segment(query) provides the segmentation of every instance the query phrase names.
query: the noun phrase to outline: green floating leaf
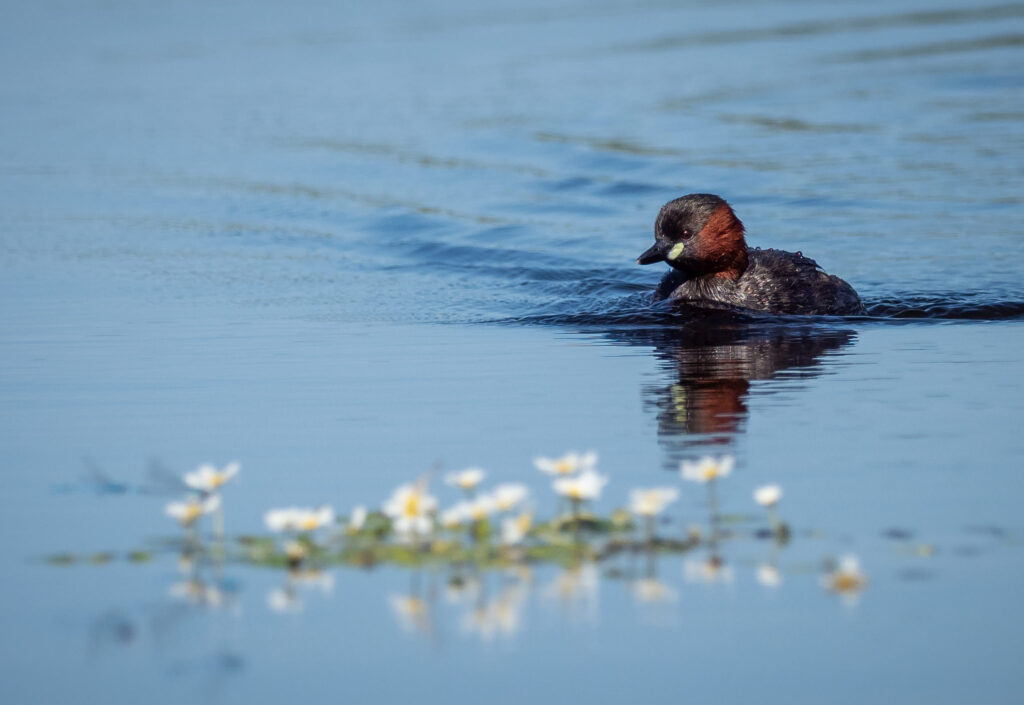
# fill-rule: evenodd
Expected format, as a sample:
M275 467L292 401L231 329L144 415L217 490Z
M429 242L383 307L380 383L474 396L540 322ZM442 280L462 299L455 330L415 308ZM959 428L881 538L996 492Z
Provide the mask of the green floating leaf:
M729 524L739 524L754 523L760 521L761 517L754 516L747 514L720 514L719 519L722 523Z
M74 554L68 553L62 553L49 556L46 558L46 562L52 565L61 566L71 565L77 562L77 558Z

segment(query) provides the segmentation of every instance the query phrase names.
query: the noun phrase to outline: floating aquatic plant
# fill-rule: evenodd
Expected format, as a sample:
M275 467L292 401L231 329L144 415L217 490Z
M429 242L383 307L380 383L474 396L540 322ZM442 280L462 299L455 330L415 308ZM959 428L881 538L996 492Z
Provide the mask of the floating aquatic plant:
M717 481L730 475L735 462L731 456L682 462L681 478L709 486L710 530L707 534L697 524L679 525L662 518L681 493L673 486L630 489L626 506L602 515L597 508L610 478L596 471L596 452L535 459L536 467L553 476L552 490L572 510L546 519L538 514L525 484L502 483L487 491L484 470L472 468L447 475L445 483L461 491L457 499L442 511L438 498L429 492L428 476L398 486L376 511L358 504L347 517L339 517L331 506L275 508L263 514L267 530L285 537L249 535L226 540L221 530L215 530L216 543L205 547L196 526L202 517L222 511L222 487L240 472L238 462L219 469L207 464L185 475L183 484L199 493L167 505L164 511L188 530L183 540L164 543L176 550L187 579L174 585L172 595L194 605L219 608L231 602L231 587L202 574L201 567L232 562L287 569L285 581L266 595L269 610L292 613L303 609L303 594L313 587L328 593L333 586L332 566L368 567L383 564L406 568L415 584L409 595L393 595L389 601L399 620L413 632L431 629L430 602L419 589L420 575L446 575L448 598L471 603L461 622L463 631L485 639L516 632L530 565L559 565L563 570L541 593L560 602L596 606L598 575L624 578L638 603L669 603L677 600L677 591L657 576L657 557L662 554L688 554L700 546L708 550L704 558L688 557L683 563L683 579L690 583L731 584L734 568L723 559L722 544L744 537L774 535L770 557L756 566L755 580L766 588L778 588L783 580L778 557L790 534L777 512L783 491L775 484L754 489L753 500L767 510L772 532L742 526L757 520L745 514L720 514L715 489ZM845 557L820 577L823 587L852 603L868 583L855 558ZM82 560L100 564L125 555L148 561L152 550L127 554L97 553ZM500 590L488 600L485 575L502 576ZM52 564L63 565L80 560L69 553L51 557ZM678 528L657 531L658 522ZM643 556L642 570L636 568L636 556Z

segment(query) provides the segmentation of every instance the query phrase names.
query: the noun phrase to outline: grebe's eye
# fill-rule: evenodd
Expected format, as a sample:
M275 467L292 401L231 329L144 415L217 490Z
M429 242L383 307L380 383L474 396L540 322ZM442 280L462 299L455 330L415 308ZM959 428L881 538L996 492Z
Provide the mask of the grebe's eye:
M689 229L683 229L681 233L681 238L685 240L691 238L693 234Z

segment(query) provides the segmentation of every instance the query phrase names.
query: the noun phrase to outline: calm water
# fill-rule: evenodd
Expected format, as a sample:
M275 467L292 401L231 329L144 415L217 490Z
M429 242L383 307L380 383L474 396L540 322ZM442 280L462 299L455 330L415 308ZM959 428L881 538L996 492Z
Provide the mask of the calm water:
M791 702L1019 702L1024 625L1017 589L1024 577L1020 421L1024 407L1024 4L925 2L549 2L416 4L384 1L363 6L326 3L6 3L0 14L0 524L8 543L0 598L0 698L2 702L275 702L296 697L364 702L754 701ZM751 490L778 481L794 538L784 549L754 538L724 544L720 571L706 570L707 553L618 560L574 572L543 565L455 589L442 571L336 569L289 588L287 572L234 564L203 578L217 593L190 594L174 552L158 548L176 529L162 511L167 498L138 492L153 459L176 472L239 458L244 470L225 495L228 532L262 532L262 512L283 504L379 505L391 489L439 461L448 469L481 464L493 480L528 482L544 515L557 506L532 457L595 447L611 480L597 509L622 507L632 486L678 484L684 493L662 530L674 535L706 519L705 493L674 475L680 460L711 452L736 454L738 470L718 488L725 512L757 514ZM691 191L719 192L734 204L753 244L802 251L858 288L872 315L858 320L723 320L652 308L646 298L662 272L635 266L662 202ZM871 582L856 600L841 600L818 585L824 560L855 552ZM45 556L105 552L114 560L56 567ZM152 562L130 563L127 551L158 547Z

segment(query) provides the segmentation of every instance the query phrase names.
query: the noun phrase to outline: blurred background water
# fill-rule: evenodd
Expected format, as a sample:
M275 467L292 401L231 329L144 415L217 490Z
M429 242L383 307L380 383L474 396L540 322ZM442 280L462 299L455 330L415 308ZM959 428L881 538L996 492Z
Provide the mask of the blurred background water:
M297 696L365 701L612 701L686 697L697 701L860 702L1017 702L1021 686L1021 507L1024 206L1024 4L976 2L619 2L382 2L38 2L0 6L0 526L8 542L3 573L0 696L4 702L179 702L184 698L263 703ZM243 476L226 500L229 531L260 531L263 510L288 503L372 504L432 464L486 466L492 479L530 482L544 509L555 507L531 457L594 447L612 479L599 508L621 507L631 486L676 483L678 461L708 452L737 454L738 470L721 488L724 507L749 512L753 487L779 481L796 538L776 559L783 583L757 579L770 547L755 542L725 551L728 571L713 577L668 558L642 581L629 567L584 577L542 567L507 584L493 575L465 607L437 575L339 570L298 591L302 604L279 597L285 573L231 566L215 601L187 592L173 560L53 568L40 560L51 552L127 551L173 531L160 499L98 486L96 474L136 488L151 458L177 470L240 458ZM720 193L734 204L753 245L802 251L858 288L872 315L858 320L694 320L651 307L646 298L662 272L635 266L663 202L693 191ZM820 590L815 572L824 556L859 553L872 583L853 609ZM704 494L687 487L668 531L704 516ZM504 620L474 619L493 600Z

